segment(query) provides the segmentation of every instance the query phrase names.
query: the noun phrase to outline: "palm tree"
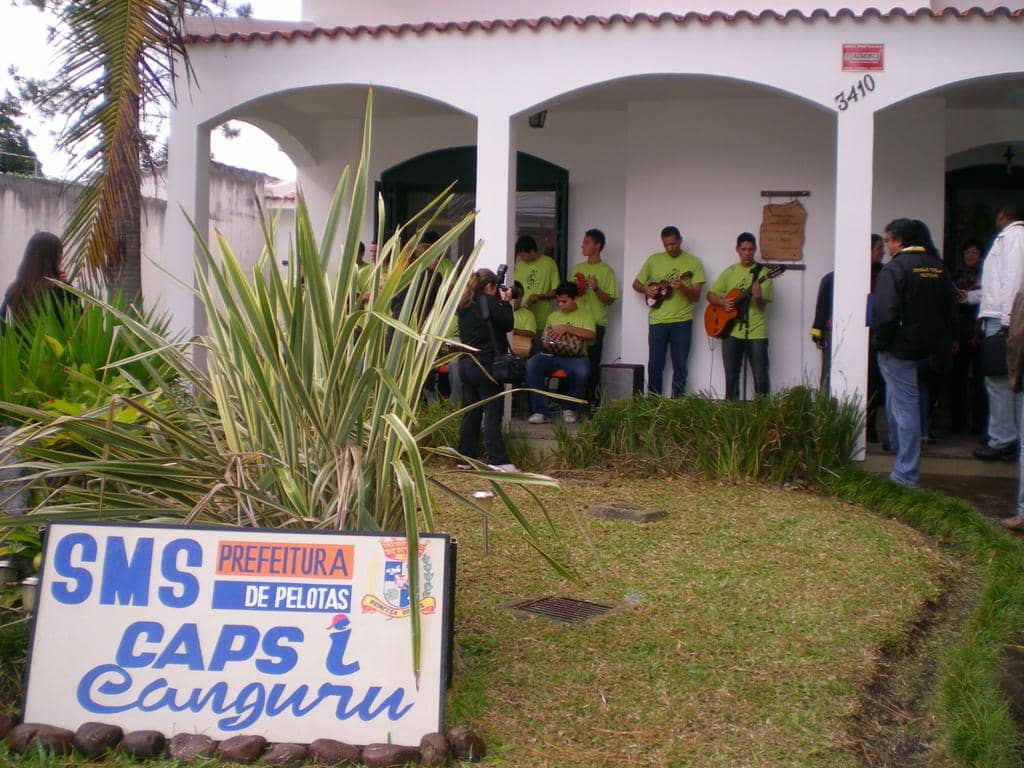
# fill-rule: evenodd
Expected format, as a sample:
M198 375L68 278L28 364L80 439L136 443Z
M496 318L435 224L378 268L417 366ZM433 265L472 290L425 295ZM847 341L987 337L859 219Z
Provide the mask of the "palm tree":
M72 153L75 180L85 185L64 233L69 251L94 275L98 275L135 304L141 300L141 156L147 151L142 126L156 118L173 98L176 65L184 65L186 76L190 75L183 31L185 13L203 5L197 0L62 0L50 3L56 12L61 66L49 95L53 111L69 116L58 146Z

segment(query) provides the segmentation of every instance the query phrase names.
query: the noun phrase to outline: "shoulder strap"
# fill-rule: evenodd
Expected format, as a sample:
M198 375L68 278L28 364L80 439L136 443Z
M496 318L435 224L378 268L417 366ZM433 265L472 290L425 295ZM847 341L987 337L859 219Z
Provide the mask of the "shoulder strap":
M491 338L494 354L500 354L502 348L499 347L492 323L490 318L489 303L485 294L481 294L478 298L478 305L481 317L485 321Z

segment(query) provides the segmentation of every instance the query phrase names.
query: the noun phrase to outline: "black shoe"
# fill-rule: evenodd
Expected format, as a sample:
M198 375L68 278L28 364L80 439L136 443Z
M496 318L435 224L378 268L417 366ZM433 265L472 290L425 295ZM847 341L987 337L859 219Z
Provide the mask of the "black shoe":
M1000 448L988 447L979 448L974 450L973 454L976 459L987 461L996 461L1000 460L1007 461L1011 461L1017 458L1017 444L1011 444Z
M883 451L888 453L892 453L892 447L890 442L887 440L882 443L881 447Z

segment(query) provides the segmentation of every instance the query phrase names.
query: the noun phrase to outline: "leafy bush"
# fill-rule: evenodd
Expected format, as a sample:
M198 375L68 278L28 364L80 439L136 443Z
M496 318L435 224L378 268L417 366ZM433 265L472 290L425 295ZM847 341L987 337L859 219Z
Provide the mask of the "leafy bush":
M849 466L863 420L856 402L841 402L803 386L747 402L715 400L700 394L677 399L642 397L602 404L573 439L565 432L556 432L558 459L563 465L577 469L631 466L633 470L648 474L698 473L711 478L766 480L777 482L814 481L825 471Z
M66 301L44 301L27 310L16 323L0 324L0 401L7 405L46 409L61 413L77 415L104 402L114 392L128 392L131 386L144 390L152 386L153 380L147 370L159 361L151 361L150 367L138 360L111 365L116 362L129 360L139 349L124 332L124 325L117 315L96 304L90 297L83 295L84 305ZM27 417L8 407L1 407L0 424L18 425ZM151 327L156 335L164 335L168 322L150 313L140 321ZM116 300L113 305L121 313L126 311L123 302Z

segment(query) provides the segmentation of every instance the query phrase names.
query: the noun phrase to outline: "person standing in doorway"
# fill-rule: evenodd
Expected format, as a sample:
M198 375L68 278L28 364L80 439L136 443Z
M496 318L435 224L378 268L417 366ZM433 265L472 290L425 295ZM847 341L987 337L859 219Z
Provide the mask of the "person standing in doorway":
M666 352L670 352L673 366L672 383L672 398L685 395L692 334L692 321L695 304L699 299L706 279L702 263L696 257L682 249L681 233L676 226L667 226L660 232L664 251L650 255L633 282L633 290L643 295L649 308L648 359L648 394L662 395Z
M540 253L535 239L530 236L520 236L515 243L516 262L514 268L514 280L522 284L524 292L523 306L533 312L538 329L543 329L551 309L551 301L555 296L555 291L560 281L558 267L555 261L549 256Z
M981 323L981 343L983 347L994 342L985 340L1007 335L1013 301L1024 280L1024 225L1020 206L1011 204L1004 206L996 215L996 225L1000 230L986 256L982 273L979 315ZM1014 460L1018 449L1018 397L1010 390L1007 373L984 376L988 402L988 445L974 450L974 457L983 460Z
M740 397L740 379L745 360L749 361L753 374L755 395L764 396L770 394L769 349L765 309L773 299L772 281L762 277L763 265L755 264L756 238L748 231L737 236L736 250L739 260L720 274L709 290L708 302L731 312L737 308L737 300L726 298L729 291L737 290L749 294L738 319L728 336L723 340L722 351L726 383L726 399L737 401Z
M606 242L605 234L599 229L589 229L585 232L580 248L584 259L569 271L570 278L576 281L580 294L576 302L581 308L590 314L596 324L594 340L589 347L590 374L585 398L595 407L600 396L600 368L608 319L608 309L619 296L615 271L601 259Z
M890 480L905 487L918 487L922 429L920 403L919 370L926 361L934 370L945 369L951 357L955 334L958 293L932 242L928 228L920 221L901 218L893 221L884 229L884 240L892 258L879 274L872 300L871 334L886 387L886 411L889 423L889 442L896 456Z

